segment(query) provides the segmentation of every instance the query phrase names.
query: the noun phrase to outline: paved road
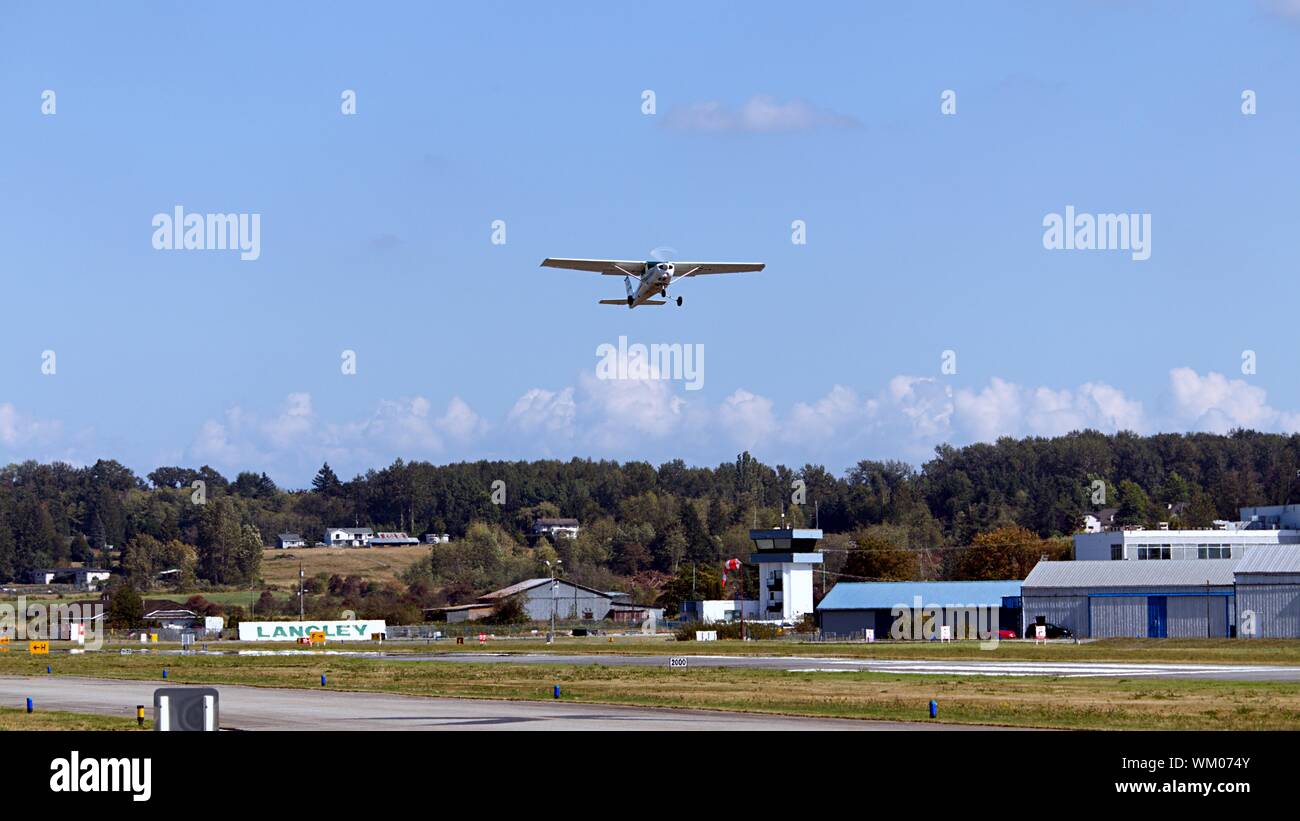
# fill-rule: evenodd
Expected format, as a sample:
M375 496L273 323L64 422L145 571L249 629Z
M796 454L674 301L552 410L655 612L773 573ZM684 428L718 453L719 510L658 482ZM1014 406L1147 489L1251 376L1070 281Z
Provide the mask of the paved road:
M348 692L262 688L218 685L222 729L273 730L689 730L724 731L765 730L838 730L981 729L954 725L803 718L705 711L637 708L565 703L451 699ZM145 704L151 716L154 691L162 682L121 681L59 676L38 677L0 677L0 704L22 705L27 696L33 697L36 708L134 717L136 704Z
M1300 681L1300 666L1086 662L1050 662L991 660L930 660L852 659L824 657L754 657L687 655L687 666L724 667L829 672L857 671L936 675L1183 678L1243 681ZM458 662L628 666L668 666L668 656L601 655L526 653L479 653L389 655L386 660L419 662Z

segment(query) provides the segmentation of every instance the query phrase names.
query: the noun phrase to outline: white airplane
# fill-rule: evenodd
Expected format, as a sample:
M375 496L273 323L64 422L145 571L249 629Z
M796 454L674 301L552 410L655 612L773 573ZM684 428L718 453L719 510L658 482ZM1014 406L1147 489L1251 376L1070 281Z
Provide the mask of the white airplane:
M702 275L763 271L765 263L635 261L556 258L547 258L540 264L545 267L588 271L607 275L624 277L627 294L625 299L598 300L601 305L625 305L630 309L640 305L664 305L668 296L667 289L675 281ZM682 296L676 296L677 306L683 305ZM638 286L633 288L632 279L637 280ZM660 295L665 299L653 299Z

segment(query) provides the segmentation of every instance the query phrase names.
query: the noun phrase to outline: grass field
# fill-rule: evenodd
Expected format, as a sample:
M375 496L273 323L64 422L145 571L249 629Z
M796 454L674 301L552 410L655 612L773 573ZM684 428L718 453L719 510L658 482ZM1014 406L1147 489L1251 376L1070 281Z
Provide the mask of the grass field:
M0 707L0 731L78 731L82 730L105 731L136 731L140 730L134 718L105 716L57 711L43 711L38 709L28 715L24 708ZM153 726L147 719L143 728L148 731Z
M284 587L297 587L300 562L307 578L322 573L329 575L359 575L374 583L396 582L403 572L414 563L430 557L430 547L426 545L403 547L365 548L315 548L265 549L260 571L266 584Z
M1098 661L1138 663L1300 664L1300 640L1229 640L1110 639L1084 643L1055 642L1043 645L1022 641L1003 641L993 650L982 649L978 642L893 642L840 644L782 641L755 641L677 642L666 636L657 638L613 637L560 638L548 646L541 636L532 639L512 638L491 639L483 645L470 636L462 646L452 640L418 641L361 642L329 645L330 649L366 650L390 653L504 652L654 655L739 655L792 657L807 656L896 659L1044 661ZM283 643L243 644L209 645L214 648L290 649Z
M548 646L541 634L533 638L501 637L481 644L471 635L462 646L450 640L329 643L325 649L395 654L410 653L503 653L601 654L669 656L712 655L956 660L1051 661L1148 663L1195 663L1300 665L1300 640L1181 639L1108 639L1082 643L1054 642L1043 645L1022 641L1003 641L991 650L982 649L978 642L928 642L826 643L783 641L755 641L677 642L669 634L651 638L636 636L561 637ZM283 642L252 643L229 641L207 643L208 649L233 651L251 649L293 650L298 646ZM139 642L109 642L106 647L140 649ZM178 649L177 643L159 643L151 648ZM20 642L12 645L11 653L23 653L26 647ZM71 646L64 642L52 642L55 652Z
M529 665L430 664L323 656L236 657L96 654L53 658L54 674L161 681L161 667L168 666L168 684L239 684L319 690L320 675L327 674L331 689L384 692L429 696L550 700L552 686L560 683L565 701L724 710L861 719L925 720L928 701L938 700L941 721L1025 727L1103 729L1300 729L1300 684L1177 680L1068 678L986 678L865 673L793 673L781 671L704 668L687 669ZM0 675L43 675L47 661L20 655L0 656Z

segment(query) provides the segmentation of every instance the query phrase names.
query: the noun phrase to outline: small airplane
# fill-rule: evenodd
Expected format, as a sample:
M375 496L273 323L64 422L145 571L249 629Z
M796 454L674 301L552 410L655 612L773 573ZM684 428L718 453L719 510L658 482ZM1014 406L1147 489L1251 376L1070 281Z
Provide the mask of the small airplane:
M540 263L544 267L587 271L614 276L623 275L627 294L626 299L598 300L601 305L625 305L630 309L642 305L666 305L669 285L675 281L703 275L763 271L765 263L636 261L557 258L547 258ZM675 301L679 307L683 304L682 296L677 296ZM631 281L635 279L639 284L634 288Z

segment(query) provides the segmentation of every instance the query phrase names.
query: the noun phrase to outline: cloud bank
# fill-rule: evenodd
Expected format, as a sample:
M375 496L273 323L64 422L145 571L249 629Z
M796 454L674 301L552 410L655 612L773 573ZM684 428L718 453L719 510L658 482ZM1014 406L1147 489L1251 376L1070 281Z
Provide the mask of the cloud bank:
M203 420L177 461L194 465L206 463L232 475L240 470L265 471L286 486L303 487L322 462L327 461L348 476L404 458L444 462L465 459L570 458L574 456L657 461L682 457L699 464L715 464L746 448L766 460L798 465L813 461L840 471L862 458L902 458L916 463L930 458L936 445L990 442L1002 437L1055 436L1086 428L1109 432L1199 431L1225 433L1235 428L1287 433L1300 431L1300 413L1272 407L1263 387L1217 373L1180 367L1170 370L1156 412L1115 386L1094 381L1073 387L1026 386L995 377L978 386L961 385L952 377L897 375L875 391L862 393L846 385L834 385L820 398L783 408L756 391L740 388L717 400L684 391L680 382L652 378L598 379L593 371L578 374L574 385L530 387L492 422L456 395L440 405L423 396L377 400L368 414L356 419L326 419L317 411L309 392L289 393L277 409L264 414L233 404L218 418ZM6 402L0 404L0 461L67 459L74 452L130 462L127 454L95 453L93 439L65 436L59 419L38 419ZM133 465L146 471L156 465Z

